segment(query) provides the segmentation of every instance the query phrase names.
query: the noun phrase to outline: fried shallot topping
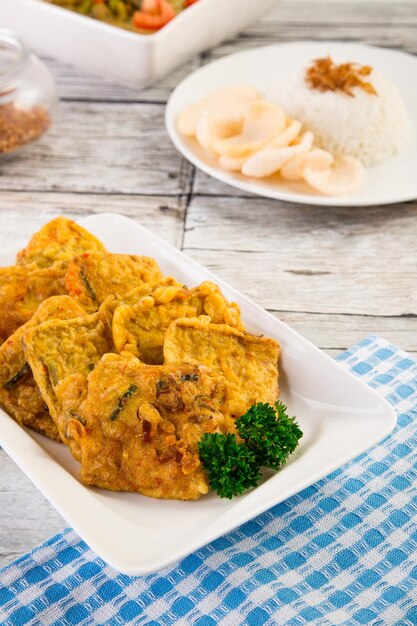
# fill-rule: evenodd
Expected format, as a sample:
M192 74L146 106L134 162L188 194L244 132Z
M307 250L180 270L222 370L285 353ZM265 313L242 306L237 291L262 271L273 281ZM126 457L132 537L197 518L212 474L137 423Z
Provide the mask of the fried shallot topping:
M310 87L318 90L322 92L331 91L341 91L351 97L354 97L353 87L357 87L362 89L367 93L371 95L377 95L376 91L371 83L362 78L371 75L372 69L370 66L362 65L355 63L343 63L338 65L329 57L323 58L315 59L310 67L306 69L306 80Z

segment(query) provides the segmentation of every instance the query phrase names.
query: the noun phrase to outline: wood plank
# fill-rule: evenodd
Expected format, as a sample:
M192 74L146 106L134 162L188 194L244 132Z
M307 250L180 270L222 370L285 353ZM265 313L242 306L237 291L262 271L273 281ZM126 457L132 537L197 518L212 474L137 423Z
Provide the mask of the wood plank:
M284 250L278 253L269 252L217 251L185 247L185 251L196 260L207 267L265 308L289 311L339 313L377 315L382 312L386 315L393 316L410 315L417 316L417 309L415 291L415 271L398 269L388 274L389 260L385 266L367 268L349 267L350 260L342 257L337 253L331 257L311 256L303 261L301 249L298 259L304 267L295 268L293 262L287 262L282 257L292 258L293 250ZM382 249L379 255L386 255ZM381 264L379 256L377 263Z
M295 6L293 0L277 0L268 13L260 19L260 24L284 23L291 25L303 23L313 25L326 23L333 24L336 30L342 24L355 24L389 25L389 27L400 24L410 25L417 22L417 6L415 0L359 0L313 0L298 0Z
M44 59L55 78L57 85L59 97L64 100L104 101L109 102L136 102L165 103L174 87L187 75L196 69L201 63L200 57L196 56L175 69L168 75L148 88L142 90L115 82L114 79L103 76L91 75L71 66L51 58Z
M102 193L143 194L160 194L163 188L164 195L177 195L189 192L192 168L180 155L167 137L164 124L164 110L162 106L151 104L100 104L84 102L61 102L55 123L50 131L39 142L28 147L12 159L3 162L0 180L0 190L33 190Z
M243 49L290 41L301 41L306 40L323 41L340 40L362 42L368 44L399 49L412 53L416 51L415 26L406 24L392 25L388 29L386 25L340 23L336 28L333 24L323 23L316 24L304 23L298 23L291 25L269 23L254 25L239 38L239 47L233 46L233 41L227 42L213 50L211 54L215 58Z
M295 312L280 311L272 312L274 316L286 323L299 333L321 349L333 355L346 349L371 334L379 335L410 353L417 354L417 346L416 319L411 317L368 316L333 314L310 314Z
M321 255L352 249L348 258L356 264L378 257L378 246L383 244L384 254L404 257L397 260L415 270L412 255L416 252L417 210L417 200L403 204L368 207L332 207L294 204L260 197L242 198L216 198L199 196L192 198L188 208L185 232L185 246L193 248L210 248L214 250L231 250L247 252L260 251L274 252L284 244L288 251L302 247L307 255L317 246Z
M188 209L184 242L184 250L265 307L274 310L377 315L417 315L417 299L415 289L415 259L417 255L417 203L410 203L398 207L344 208L310 207L270 201L265 199L207 198L194 197Z
M1 512L0 521L0 567L4 566L25 552L35 547L40 543L64 529L65 523L63 519L8 456L4 451L0 449L0 508Z
M72 194L31 192L1 192L0 197L0 249L13 245L19 241L28 238L46 222L58 215L65 215L74 220L93 213L114 212L124 215L153 230L170 243L178 247L181 245L183 234L183 222L185 211L185 198L181 197L157 196L140 196Z

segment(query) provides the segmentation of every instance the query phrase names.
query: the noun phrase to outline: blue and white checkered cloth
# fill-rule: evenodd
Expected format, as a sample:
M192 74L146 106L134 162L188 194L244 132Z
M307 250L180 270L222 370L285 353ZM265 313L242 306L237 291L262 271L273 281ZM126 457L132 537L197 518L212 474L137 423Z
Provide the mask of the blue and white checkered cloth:
M375 336L370 336L340 356L339 361L388 399L398 412L398 426L390 437L343 468L181 561L175 566L145 577L132 578L117 572L96 556L72 530L67 530L0 572L0 623L5 626L38 625L109 625L134 624L152 626L229 626L334 625L417 626L417 362L398 348Z

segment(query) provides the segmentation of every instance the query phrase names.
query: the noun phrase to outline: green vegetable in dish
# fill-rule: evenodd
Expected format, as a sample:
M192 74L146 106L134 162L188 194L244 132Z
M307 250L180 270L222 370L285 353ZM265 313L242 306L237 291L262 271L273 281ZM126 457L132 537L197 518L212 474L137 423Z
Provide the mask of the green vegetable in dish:
M287 416L287 407L281 402L276 402L274 406L264 403L258 403L254 405L242 416L237 419L235 423L238 435L214 433L205 433L201 438L198 446L200 458L204 468L207 472L211 488L221 497L230 499L245 492L248 488L257 486L261 480L260 467L267 467L277 470L286 463L290 455L296 448L303 433L298 426L294 417Z
M147 34L155 32L167 24L178 14L198 0L46 0L51 3L109 24L140 33Z

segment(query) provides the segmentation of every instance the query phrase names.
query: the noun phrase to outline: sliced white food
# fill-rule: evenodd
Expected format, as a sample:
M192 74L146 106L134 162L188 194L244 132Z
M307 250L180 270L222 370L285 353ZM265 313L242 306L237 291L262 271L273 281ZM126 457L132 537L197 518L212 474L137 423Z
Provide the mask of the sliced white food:
M226 169L231 171L240 172L243 166L248 159L250 155L243 157L233 157L219 156L219 162L220 166Z
M364 173L364 167L360 161L351 157L342 157L336 161L329 167L323 170L319 170L308 166L303 169L303 179L313 188L326 195L347 195L357 190L363 181Z
M299 143L295 145L279 148L271 148L263 149L257 152L245 162L242 168L242 173L248 176L258 178L267 177L279 171L286 162L293 157L298 155L307 153L310 149L312 145L314 137L312 133L308 131L302 137Z
M254 87L247 85L231 85L217 89L198 101L185 108L179 115L177 119L177 126L180 133L189 136L195 136L197 125L202 111L207 110L212 118L218 117L235 119L244 116L247 110L248 104L260 98L260 93Z
M213 142L213 148L217 154L229 157L242 157L252 152L261 148L284 130L286 125L286 116L279 106L269 102L260 100L250 103L243 125L242 132L235 136L225 139L220 139Z
M271 147L277 148L289 146L293 142L295 141L299 134L301 129L302 124L297 120L292 120L289 118L287 118L287 125L285 129L278 136L271 140L267 147Z
M328 152L318 148L314 148L307 152L294 156L283 165L280 171L281 176L287 180L298 181L303 179L303 171L306 166L316 170L322 170L331 166L334 160L332 155Z
M212 152L212 145L215 140L227 138L241 133L244 119L243 116L233 117L226 117L214 116L210 114L209 110L206 109L201 112L196 129L196 139L203 148Z
M281 147L285 147L292 143L297 137L301 129L301 123L296 120L292 120L288 118L286 122L287 126L281 133L265 146L268 147L272 147L276 148ZM246 162L257 151L254 151L242 157L235 157L219 156L219 164L224 168L231 171L241 171L243 166Z

